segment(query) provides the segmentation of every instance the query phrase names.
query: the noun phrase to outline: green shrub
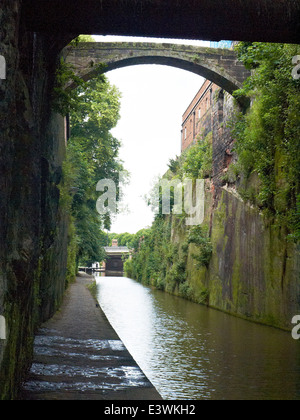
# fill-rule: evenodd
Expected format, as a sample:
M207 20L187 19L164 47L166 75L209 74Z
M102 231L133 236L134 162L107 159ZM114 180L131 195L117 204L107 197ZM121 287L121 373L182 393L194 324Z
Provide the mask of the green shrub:
M300 45L295 45L260 43L240 43L237 47L239 57L248 68L255 69L250 77L244 84L244 88L234 94L239 95L247 95L252 101L252 106L246 115L240 114L237 119L232 125L232 133L236 140L235 149L238 155L238 161L245 179L243 195L262 208L266 214L271 215L276 222L287 228L291 235L297 230L297 197L300 192L300 112L300 80L295 80L292 76L292 57L300 54ZM247 185L247 180L255 172L259 179L259 190L246 191L251 187L251 183Z
M196 245L200 252L196 254L192 254L192 256L198 263L199 268L203 266L208 266L212 255L212 244L209 237L208 227L199 226L193 226L190 230L188 237L188 242Z

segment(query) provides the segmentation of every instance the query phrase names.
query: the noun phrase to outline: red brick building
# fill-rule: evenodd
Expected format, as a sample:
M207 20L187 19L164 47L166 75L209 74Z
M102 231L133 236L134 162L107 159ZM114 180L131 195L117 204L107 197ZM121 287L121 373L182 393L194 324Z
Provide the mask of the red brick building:
M229 166L233 162L235 158L233 150L234 141L232 137L230 127L227 122L232 120L235 114L235 106L233 97L218 86L206 79L183 115L182 132L182 153L199 140L203 140L209 134L211 134L212 142L212 177L214 185L218 186L222 185Z
M220 191L219 187L223 185L226 179L230 183L230 175L226 176L230 164L235 161L236 157L233 149L234 143L230 127L227 123L235 118L237 105L231 95L209 80L205 80L203 84L193 99L183 115L182 122L182 131L181 146L182 152L199 140L203 140L210 132L212 140L212 179L216 194ZM236 43L222 41L216 44L212 43L211 47L227 47L231 48Z
M192 101L183 115L181 148L182 152L188 148L192 144L196 143L199 138L206 136L208 132L212 131L212 109L214 93L219 87L207 79L203 84Z

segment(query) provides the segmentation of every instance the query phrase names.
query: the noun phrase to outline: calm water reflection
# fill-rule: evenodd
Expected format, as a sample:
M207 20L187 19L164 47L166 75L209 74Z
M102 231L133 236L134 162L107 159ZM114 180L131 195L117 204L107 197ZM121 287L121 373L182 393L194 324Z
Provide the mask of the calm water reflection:
M248 322L161 292L152 290L128 278L97 277L99 302L109 320L130 352L164 399L300 399L300 342L294 341L289 333Z

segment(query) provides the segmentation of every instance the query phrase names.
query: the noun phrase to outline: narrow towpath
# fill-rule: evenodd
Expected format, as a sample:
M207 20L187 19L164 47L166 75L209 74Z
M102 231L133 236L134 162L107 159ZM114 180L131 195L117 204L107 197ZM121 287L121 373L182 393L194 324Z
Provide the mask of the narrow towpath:
M23 388L21 399L28 400L158 400L162 398L143 373L127 350L88 290L86 286L91 283L91 276L83 276L77 278L76 283L72 284L67 292L61 310L49 321L43 325L35 339L33 364L28 379Z

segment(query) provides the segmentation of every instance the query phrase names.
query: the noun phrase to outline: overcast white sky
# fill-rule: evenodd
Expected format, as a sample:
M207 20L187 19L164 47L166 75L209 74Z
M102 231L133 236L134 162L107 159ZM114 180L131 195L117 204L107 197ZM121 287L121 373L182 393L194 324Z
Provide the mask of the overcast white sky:
M148 65L139 65L116 70L106 73L110 83L116 85L122 94L121 105L121 118L116 128L112 131L114 136L122 142L120 157L124 162L124 166L131 174L130 183L124 191L124 205L128 207L128 212L122 211L114 221L111 231L115 233L129 232L134 233L143 228L152 225L153 215L145 203L142 197L150 191L153 180L167 171L169 160L181 154L181 127L182 115L199 89L203 82L203 78L192 73L168 66ZM187 41L118 37L104 36L106 37L94 36L97 42L129 42L166 42L197 45L209 45L209 42L197 41Z

